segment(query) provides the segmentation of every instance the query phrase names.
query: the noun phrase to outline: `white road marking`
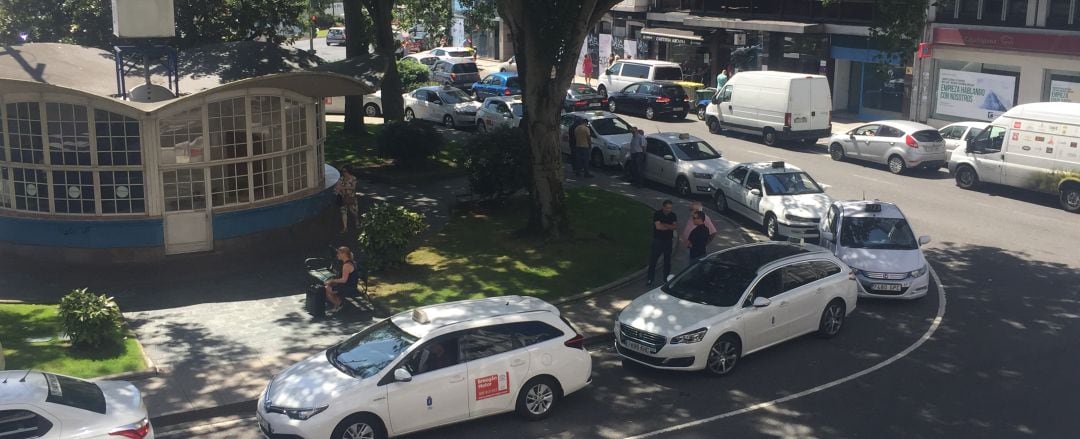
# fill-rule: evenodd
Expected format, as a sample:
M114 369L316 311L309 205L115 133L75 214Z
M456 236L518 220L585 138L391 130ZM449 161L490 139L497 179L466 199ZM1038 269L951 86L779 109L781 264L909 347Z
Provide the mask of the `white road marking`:
M745 150L742 152L746 152L749 153L763 156L776 159L783 160L783 158L778 156L773 155L759 152L750 150Z
M899 186L895 183L885 181L875 178L858 174L852 174L852 176L866 180L893 186Z
M929 340L939 327L945 314L946 306L946 296L944 287L935 271L931 265L930 272L939 288L939 305L936 316L927 331L914 343L902 351L883 361L863 370L839 379L787 396L756 404L740 409L682 424L672 426L635 436L631 436L625 439L643 439L686 429L766 408L774 406L820 392L862 377L885 367L905 357Z

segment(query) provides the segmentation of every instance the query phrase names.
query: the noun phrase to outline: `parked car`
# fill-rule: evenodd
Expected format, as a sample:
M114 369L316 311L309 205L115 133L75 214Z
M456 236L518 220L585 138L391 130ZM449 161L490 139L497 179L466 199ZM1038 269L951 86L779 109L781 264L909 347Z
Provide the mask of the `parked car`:
M831 121L832 99L826 76L770 71L749 71L736 74L717 93L711 104L706 109L706 121L711 133L717 133L726 130L761 136L765 145L774 146L785 140L796 140L808 145L815 144L818 139L828 137L832 134Z
M842 161L846 159L854 159L887 165L890 172L899 175L912 168L937 169L945 165L947 161L945 141L937 130L927 125L911 121L895 120L887 120L863 125L844 133L834 134L830 140L829 153L833 160Z
M331 27L326 35L325 40L327 46L338 45L344 46L346 43L346 33L344 27Z
M563 108L565 112L596 110L606 108L608 103L608 99L590 86L578 83L572 83L569 88L564 99Z
M499 72L512 72L516 73L517 71L516 56L511 56L508 60L504 62L499 65Z
M447 127L456 128L475 125L476 114L481 104L472 99L468 94L461 90L450 86L430 86L420 88L404 95L404 119L408 121L419 119L440 122Z
M521 124L524 113L524 107L520 96L496 96L486 98L477 113L476 122L479 132L485 132L498 126L517 127Z
M727 249L710 255L692 264L662 286L639 297L619 313L615 334L617 351L625 359L659 369L686 370L704 370L716 377L732 373L741 357L811 332L828 339L839 334L848 315L857 307L857 287L848 267L824 248L807 244L779 243L757 243Z
M960 146L952 152L948 165L950 173L955 177L957 186L967 189L972 189L983 183L999 184L1056 195L1065 211L1080 212L1080 145L1080 104L1056 102L1026 104L1015 106L996 119L985 129L965 145Z
M938 129L946 144L946 150L949 154L958 147L962 146L966 146L969 141L983 131L990 124L985 122L957 122Z
M697 194L711 194L713 190L712 182L714 178L726 174L734 164L722 158L722 154L704 140L686 133L667 133L649 134L646 139L644 178L674 188L681 196L689 196Z
M270 437L341 438L386 438L511 411L531 421L547 418L565 398L591 383L592 362L580 336L553 305L533 297L509 296L437 304L401 313L378 322L322 352L312 356L274 376L258 398L256 418L262 432Z
M432 55L430 51L423 52L407 55L402 59L412 60L417 62L431 69L440 59L439 57Z
M472 58L473 54L473 49L466 47L445 47L437 47L430 50L430 54L437 57L441 60L448 60L458 58Z
M579 120L584 120L589 127L592 140L592 148L590 154L590 163L592 167L597 168L622 165L627 159L628 149L632 134L629 123L614 114L602 111L593 112L575 112L563 114L560 119L560 150L567 155L571 154L569 142L570 128Z
M472 90L477 100L482 102L486 97L497 96L504 96L521 95L520 81L516 73L497 72L488 75L481 81L477 82L472 85Z
M432 69L431 81L444 85L453 86L466 91L471 90L473 84L480 79L479 71L475 62L470 59L457 58L447 60L445 59L437 62Z
M637 82L608 95L608 111L632 114L640 114L651 120L666 116L676 119L682 119L686 117L691 104L683 88L670 82Z
M739 214L762 226L767 236L773 240L789 237L813 240L818 238L818 225L832 200L821 186L807 173L796 167L777 160L773 162L737 164L725 174L718 176L714 181L713 199L716 210L723 213L729 210Z
M140 391L130 383L123 381L102 381L92 382L57 374L37 371L13 370L0 372L0 437L57 439L64 438L100 438L123 437L135 439L154 439L154 434Z
M925 296L929 290L930 277L928 264L920 248L930 242L929 235L916 238L905 216L895 204L876 201L841 201L832 204L820 226L821 245L826 248L852 268L858 281L860 297L913 299Z
M682 67L678 64L673 62L653 60L622 60L614 63L601 73L598 82L597 90L605 96L611 92L622 90L631 84L643 81L681 81L683 77Z
M382 106L381 99L381 89L373 93L363 96L364 115L368 117L377 117L381 116L381 110ZM324 110L326 114L344 114L345 110L345 99L342 95L337 97L330 97L324 98Z

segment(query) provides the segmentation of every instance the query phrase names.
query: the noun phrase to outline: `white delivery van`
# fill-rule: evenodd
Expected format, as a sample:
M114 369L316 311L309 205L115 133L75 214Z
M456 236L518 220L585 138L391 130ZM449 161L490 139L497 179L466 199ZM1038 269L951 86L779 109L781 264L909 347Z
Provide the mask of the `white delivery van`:
M772 71L747 71L738 73L730 78L722 89L718 91L706 109L706 122L711 132L716 133L726 130L761 135L766 145L773 146L784 140L795 140L814 145L817 140L831 135L832 96L826 76Z
M1080 212L1080 103L1055 102L1023 104L1012 108L992 122L984 131L964 145L958 146L950 155L948 167L960 188L971 189L981 183L1000 184L1058 195L1063 209L1072 212Z

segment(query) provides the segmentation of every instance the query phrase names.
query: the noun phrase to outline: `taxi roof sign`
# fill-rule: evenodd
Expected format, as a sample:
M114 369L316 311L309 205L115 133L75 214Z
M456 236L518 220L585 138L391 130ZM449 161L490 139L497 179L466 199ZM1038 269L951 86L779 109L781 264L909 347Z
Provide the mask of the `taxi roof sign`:
M785 168L785 162L781 161L775 161L771 163L771 168L781 169Z
M879 213L883 210L881 204L875 203L869 203L865 205L865 210L866 212L875 213Z
M678 136L679 139L685 140L690 138L690 137L689 133L680 133Z
M431 322L427 314L423 310L419 309L415 309L412 314L412 320L420 324L427 324Z

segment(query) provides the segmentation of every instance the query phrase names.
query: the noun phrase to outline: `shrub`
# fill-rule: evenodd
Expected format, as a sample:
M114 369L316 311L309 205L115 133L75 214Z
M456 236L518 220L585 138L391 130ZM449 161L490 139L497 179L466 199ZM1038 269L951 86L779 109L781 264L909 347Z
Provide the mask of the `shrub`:
M430 79L430 71L428 67L412 60L401 59L396 62L402 89L402 93L408 92L420 87L431 84Z
M374 270L380 270L404 263L409 243L421 233L426 227L423 215L409 210L401 206L392 205L388 203L379 203L372 206L369 211L363 214L360 219L358 244L370 268Z
M432 125L418 121L404 122L395 121L383 125L376 139L377 147L380 154L393 159L395 165L406 167L416 167L424 164L438 153L445 141L443 136Z
M460 159L460 166L468 172L470 188L475 195L484 198L495 198L509 196L526 187L529 180L529 146L522 131L518 128L501 127L470 138L465 148L466 152L464 157Z
M63 328L70 338L73 345L98 349L120 342L122 322L122 317L118 307L114 300L110 297L94 294L85 288L74 290L62 298L59 305L58 313L62 320Z

